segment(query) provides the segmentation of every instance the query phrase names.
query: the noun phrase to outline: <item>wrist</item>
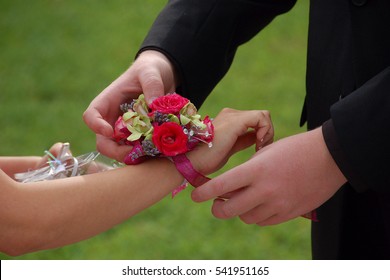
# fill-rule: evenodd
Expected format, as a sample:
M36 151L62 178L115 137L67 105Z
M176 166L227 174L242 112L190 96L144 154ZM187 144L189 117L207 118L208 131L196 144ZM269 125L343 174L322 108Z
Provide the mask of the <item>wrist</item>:
M194 150L189 152L186 155L188 159L191 163L193 167L196 171L205 175L209 175L208 174L204 172L204 164L202 164L201 159L201 154L199 150L197 149Z
M181 154L171 157L172 160L175 165L175 166L178 171L185 179L190 184L195 187L198 187L204 184L210 180L210 179L206 177L202 174L196 170L189 159L186 154Z

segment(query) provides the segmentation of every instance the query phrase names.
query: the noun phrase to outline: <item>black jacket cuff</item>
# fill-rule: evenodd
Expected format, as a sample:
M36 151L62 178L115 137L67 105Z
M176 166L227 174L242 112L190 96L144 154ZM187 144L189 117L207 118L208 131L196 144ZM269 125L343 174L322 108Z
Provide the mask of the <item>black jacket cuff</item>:
M358 192L362 192L366 191L369 187L359 175L352 167L349 162L345 153L342 149L339 142L338 136L335 130L332 119L330 119L323 124L322 127L323 136L328 149L331 155L339 168L343 174L347 179L352 187ZM331 174L328 175L331 176Z

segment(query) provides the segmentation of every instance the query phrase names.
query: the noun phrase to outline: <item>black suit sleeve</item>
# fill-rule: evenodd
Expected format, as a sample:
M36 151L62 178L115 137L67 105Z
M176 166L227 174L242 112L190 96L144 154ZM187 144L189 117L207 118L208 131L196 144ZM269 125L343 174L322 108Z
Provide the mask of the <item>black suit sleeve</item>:
M327 122L323 126L324 139L334 159L341 170L351 184L356 190L361 192L369 189L381 192L390 192L390 66L355 91L331 107L331 116L332 120Z
M199 107L207 96L229 69L238 46L248 41L278 15L287 11L292 8L296 0L184 0L171 0L158 16L142 45L140 52L149 49L155 49L164 53L174 64L178 72L181 83L182 94L190 98Z

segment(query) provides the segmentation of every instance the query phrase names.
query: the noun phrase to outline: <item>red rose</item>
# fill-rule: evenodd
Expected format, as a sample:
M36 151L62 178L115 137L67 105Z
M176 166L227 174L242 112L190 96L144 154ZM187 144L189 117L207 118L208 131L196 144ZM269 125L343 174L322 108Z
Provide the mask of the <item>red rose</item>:
M187 144L188 140L187 135L183 131L182 127L178 124L173 122L166 122L159 126L155 126L152 137L153 142L157 148L163 155L168 156L175 156L187 152L188 150Z
M150 107L152 110L152 112L158 111L164 114L178 114L183 107L189 102L189 100L176 93L172 93L174 94L170 94L163 96L162 96L156 99L151 103Z

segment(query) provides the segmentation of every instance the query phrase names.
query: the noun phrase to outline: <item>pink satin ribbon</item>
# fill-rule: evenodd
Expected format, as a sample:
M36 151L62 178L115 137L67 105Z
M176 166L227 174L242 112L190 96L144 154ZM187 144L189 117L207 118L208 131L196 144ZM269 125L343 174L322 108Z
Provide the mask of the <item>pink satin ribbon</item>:
M190 161L186 156L185 154L182 154L172 157L172 160L175 165L177 169L190 184L195 187L198 187L204 184L210 180L211 179L207 177L196 171ZM318 221L316 212L315 210L300 216L309 219L316 222ZM174 196L179 192L185 188L185 187L182 186L178 188L171 194Z
M185 154L182 154L172 157L172 160L175 165L177 169L190 184L195 187L198 187L209 181L210 179L195 170L189 159L187 158Z

